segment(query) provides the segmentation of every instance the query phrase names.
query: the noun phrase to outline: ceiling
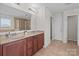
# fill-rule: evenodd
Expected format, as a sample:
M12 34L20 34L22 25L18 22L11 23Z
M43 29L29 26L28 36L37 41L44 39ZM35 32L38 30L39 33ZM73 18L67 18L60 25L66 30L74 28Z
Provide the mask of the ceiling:
M29 6L30 8L30 6L38 8L39 6L40 8L40 5L44 6L49 9L52 13L56 13L65 11L66 10L78 9L79 7L79 3L27 3L29 4L25 3L22 3L19 5L25 9ZM21 15L25 15L25 11L24 13L21 11L19 11L16 13L20 15L23 14ZM2 6L2 11L5 10L5 12L7 8L3 8ZM19 12L20 12L22 13L19 14ZM16 10L12 9L13 10L15 11ZM7 9L7 11L6 14L8 11ZM10 14L10 11L9 12ZM14 11L12 11L12 12L13 12ZM27 12L27 14L28 14L28 13Z
M41 5L44 5L46 7L53 13L61 12L67 10L78 9L79 7L79 3L44 3Z
M24 18L27 19L25 18L30 19L31 17L31 15L30 14L20 10L15 8L13 8L9 6L2 4L0 4L0 9L1 7L0 11L0 15L5 15L17 17L22 18Z

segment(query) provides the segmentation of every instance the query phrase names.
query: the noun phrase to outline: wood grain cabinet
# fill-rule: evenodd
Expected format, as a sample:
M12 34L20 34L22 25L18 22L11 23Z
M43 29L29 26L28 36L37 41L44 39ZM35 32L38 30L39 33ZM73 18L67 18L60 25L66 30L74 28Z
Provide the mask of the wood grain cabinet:
M3 56L24 56L25 49L24 51L25 45L23 38L22 40L14 42L8 43L3 45Z
M30 38L29 36L26 40L26 46L27 52L26 52L28 56L34 55L33 54L33 37L31 36Z
M36 34L34 37L33 35L33 54L35 54L38 50L38 42L37 41L38 39Z
M38 45L38 49L39 51L42 47L43 49L44 41L44 33L40 34L37 36L38 41L37 39Z
M22 39L12 42L1 45L0 46L0 55L7 56L31 56L36 53L36 52L42 48L43 48L44 42L44 33L42 33L37 35L36 35L24 38L25 39Z
M2 56L2 45L0 45L0 56Z

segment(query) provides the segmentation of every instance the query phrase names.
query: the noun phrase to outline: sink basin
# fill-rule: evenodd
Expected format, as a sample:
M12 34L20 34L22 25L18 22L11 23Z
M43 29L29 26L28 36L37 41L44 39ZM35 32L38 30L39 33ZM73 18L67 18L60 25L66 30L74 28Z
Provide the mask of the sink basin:
M10 35L11 40L12 39L15 39L24 37L24 33L18 33L20 34Z

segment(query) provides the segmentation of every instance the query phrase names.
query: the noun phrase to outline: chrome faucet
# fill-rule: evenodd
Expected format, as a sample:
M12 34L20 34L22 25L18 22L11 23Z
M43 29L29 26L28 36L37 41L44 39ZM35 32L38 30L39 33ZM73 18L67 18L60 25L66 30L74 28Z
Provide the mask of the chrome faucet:
M8 38L10 38L10 32L7 32L9 33L4 35Z
M24 36L27 31L26 29L24 32Z

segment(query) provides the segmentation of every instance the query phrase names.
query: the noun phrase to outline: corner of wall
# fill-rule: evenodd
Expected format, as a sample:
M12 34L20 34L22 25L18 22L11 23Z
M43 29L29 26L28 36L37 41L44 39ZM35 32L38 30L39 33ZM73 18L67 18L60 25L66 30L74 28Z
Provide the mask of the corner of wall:
M44 48L47 48L49 46L50 42L48 44L44 44Z

